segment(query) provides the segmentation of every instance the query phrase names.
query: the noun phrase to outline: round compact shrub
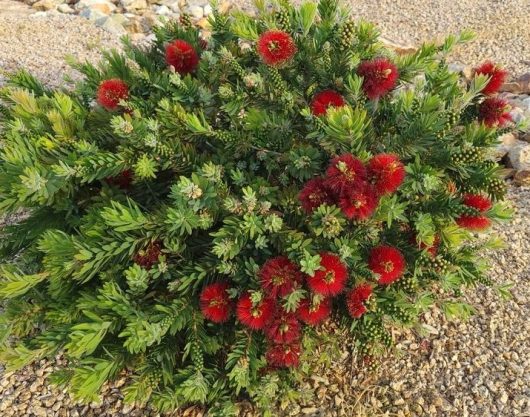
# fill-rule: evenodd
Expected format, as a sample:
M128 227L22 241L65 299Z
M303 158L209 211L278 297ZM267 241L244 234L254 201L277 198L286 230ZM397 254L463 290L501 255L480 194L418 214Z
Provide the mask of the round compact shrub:
M333 0L323 0L293 8L285 2L261 7L256 17L240 13L222 15L214 8L210 33L201 33L186 16L157 28L154 42L139 48L125 39L123 53L107 52L101 65L73 64L85 77L71 90L49 90L24 71L13 76L1 92L0 211L11 221L3 227L0 248L0 296L4 301L0 324L1 358L12 369L61 353L68 362L53 375L54 382L66 385L76 400L96 401L105 382L126 376L125 401L170 410L192 402L207 405L212 415L229 415L239 398L250 398L266 410L312 366L312 347L338 336L343 349L359 353L360 366L374 366L376 354L391 348L393 326L412 325L435 302L450 316L470 314L471 307L460 301L461 288L489 282L481 250L492 242L475 234L510 215L502 202L504 190L497 165L488 159L499 135L512 124L508 105L495 95L507 74L492 62L478 67L472 80L463 80L444 63L452 46L470 36L450 37L442 45L424 44L414 53L400 56L383 46L373 25L352 22Z

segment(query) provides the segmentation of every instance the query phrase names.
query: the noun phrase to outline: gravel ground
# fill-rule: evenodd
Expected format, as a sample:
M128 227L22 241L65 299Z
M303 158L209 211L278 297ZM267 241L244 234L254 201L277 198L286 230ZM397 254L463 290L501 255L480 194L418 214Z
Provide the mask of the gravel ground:
M69 54L82 61L88 60L95 63L100 57L100 49L119 47L119 41L115 36L95 26L84 18L62 14L49 14L35 13L24 4L7 0L0 0L0 84L2 80L2 72L6 71L11 72L19 68L24 68L36 75L49 86L55 87L61 85L64 75L75 76L75 72L65 63L65 57Z
M475 306L478 313L467 322L447 322L437 310L424 317L430 335L424 337L412 332L400 335L402 355L384 362L375 374L352 372L351 358L345 355L338 362L324 368L302 384L305 391L314 393L313 400L289 408L277 415L337 416L466 417L530 417L530 325L528 321L530 314L530 189L511 187L509 197L517 209L515 219L507 226L498 226L495 231L508 242L506 249L488 255L492 261L491 276L495 282L514 282L513 300L502 302L492 290L480 288L467 294L468 302ZM467 27L481 28L478 45L461 52L462 62L476 62L488 56L508 64L517 72L527 71L530 45L530 35L527 24L528 12L522 8L527 0L513 1L454 2L438 1L376 1L356 0L353 12L378 22L385 36L406 43ZM0 68L10 71L18 67L25 67L43 79L48 85L57 86L68 69L62 60L66 54L93 61L100 57L99 48L118 46L116 38L78 17L65 15L29 16L26 8L22 5L4 0L0 0ZM155 417L157 413L123 406L119 387L124 380L106 389L102 405L80 406L73 404L65 393L46 384L45 377L57 364L44 361L16 373L0 373L0 416L5 417L122 417ZM178 415L196 416L202 415L200 410L189 409ZM384 7L384 15L379 12Z

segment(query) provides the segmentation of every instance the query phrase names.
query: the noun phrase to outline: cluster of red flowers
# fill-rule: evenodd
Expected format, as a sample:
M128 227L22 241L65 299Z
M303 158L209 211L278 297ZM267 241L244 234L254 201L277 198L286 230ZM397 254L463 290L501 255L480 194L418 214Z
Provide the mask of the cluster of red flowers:
M484 122L485 125L489 127L501 127L512 121L512 118L510 112L511 108L506 100L496 97L488 97L479 105L479 119Z
M344 215L350 219L362 220L370 217L376 208L382 195L393 193L399 188L405 177L405 170L403 164L395 154L379 154L373 157L366 165L359 159L350 154L344 154L332 160L327 170L324 178L316 178L308 181L304 186L299 195L299 199L302 207L306 213L310 213L322 204L335 204L340 207Z
M479 231L486 229L490 226L491 222L489 218L485 214L492 206L492 202L485 196L477 194L466 194L463 198L463 204L476 212L473 214L462 214L456 221L458 225L466 229Z
M310 105L311 109L313 115L318 116L325 115L329 107L343 107L346 103L342 95L337 92L333 90L325 90L316 94L313 98Z
M127 84L123 81L119 79L109 79L101 82L98 89L97 94L97 102L103 107L108 110L117 110L120 100L126 100L129 95L129 89Z
M166 63L174 68L177 73L184 75L194 72L199 63L199 55L192 45L188 42L180 39L177 39L167 45L165 52Z
M273 67L280 67L292 59L297 51L297 48L293 39L288 33L280 30L270 30L263 33L259 38L257 44L257 51L264 63Z
M297 265L284 256L280 256L267 260L258 272L262 290L258 297L254 297L250 292L243 293L237 301L235 308L236 316L241 323L253 330L263 331L270 344L266 357L270 366L279 367L298 366L300 352L301 322L311 325L318 325L330 315L332 306L330 295L335 295L343 290L347 279L347 270L338 257L328 253L322 253L321 269L312 277L303 274ZM202 291L200 297L200 307L204 317L219 324L228 320L234 305L229 298L228 285L221 283L207 285ZM289 312L284 309L279 301L303 285L304 279L313 292L308 298L301 301L296 312Z
M504 83L507 77L508 72L490 61L486 61L475 69L475 74L485 75L489 77L489 81L482 91L483 95L492 95L497 93L500 89Z
M386 245L382 245L372 249L370 253L368 265L369 265L370 270L379 276L378 283L382 285L388 285L399 279L404 273L406 266L406 262L404 256L397 248Z
M510 113L511 108L506 100L497 97L493 97L500 89L507 77L508 73L503 69L488 60L475 69L475 74L481 74L489 77L488 82L482 91L484 95L488 96L479 106L479 118L487 127L501 127L512 121Z
M200 295L200 308L206 318L216 323L222 323L228 321L235 304L235 313L241 323L253 330L263 332L269 341L269 347L266 353L267 362L273 367L290 367L298 365L300 353L301 322L314 326L320 324L332 313L332 298L339 295L345 290L348 278L348 271L346 266L337 255L327 252L320 252L320 266L312 276L302 273L297 265L284 256L280 256L267 260L260 269L259 274L261 289L259 293L244 292L234 304L230 298L228 283L217 283L206 285ZM403 274L406 266L404 258L400 251L390 246L380 246L372 249L369 259L369 267L374 273L379 275L379 284L386 285L395 281ZM367 310L365 303L372 295L372 287L368 284L361 284L346 293L346 304L352 318L360 318ZM310 291L307 298L301 300L295 312L286 311L280 301L302 286L305 282Z
M360 318L367 310L365 303L368 301L372 294L372 288L369 284L365 283L359 285L349 292L346 297L346 303L348 310L350 314L353 318Z
M377 58L372 60L362 62L357 69L357 74L363 77L362 89L367 97L372 100L379 98L391 91L396 85L399 75L398 69L392 62L385 58Z
M377 99L384 95L394 88L396 85L399 74L397 67L391 62L383 58L363 62L359 65L357 73L364 78L362 87L364 92L369 99ZM333 90L322 90L314 96L311 102L310 106L312 114L316 116L325 115L329 107L343 107L346 103L344 97L339 93Z
M187 41L181 39L177 39L166 45L165 54L166 63L174 68L177 73L184 75L194 72L199 64L199 55L193 46ZM101 82L98 88L97 95L97 102L106 109L112 111L118 108L120 100L126 100L129 95L129 90L128 86L123 80L117 79L109 79Z
M145 269L151 269L154 264L158 262L158 259L161 253L161 247L159 242L153 242L145 249L139 251L134 257L134 262L139 265Z

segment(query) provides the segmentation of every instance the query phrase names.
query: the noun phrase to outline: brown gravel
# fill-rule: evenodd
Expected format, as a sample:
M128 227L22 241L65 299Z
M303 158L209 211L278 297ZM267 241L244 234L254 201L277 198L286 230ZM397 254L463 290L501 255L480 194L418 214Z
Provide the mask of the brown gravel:
M87 60L96 63L100 58L102 49L119 47L119 40L113 35L97 27L82 17L59 14L48 14L36 13L23 4L7 0L0 0L0 84L2 80L2 72L11 72L20 68L24 68L36 75L49 86L55 87L61 85L64 75L76 75L65 62L65 56L70 55L82 61Z

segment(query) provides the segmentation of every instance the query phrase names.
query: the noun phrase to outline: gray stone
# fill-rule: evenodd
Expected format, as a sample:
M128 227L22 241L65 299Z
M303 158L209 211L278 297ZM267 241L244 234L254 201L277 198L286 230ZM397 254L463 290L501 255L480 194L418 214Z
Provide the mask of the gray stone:
M190 6L189 8L189 12L193 17L197 19L201 19L203 17L204 13L204 11L202 7L197 5L193 6Z
M111 16L105 16L104 18L96 20L96 25L109 32L113 34L120 35L124 35L127 33L122 22L122 19L127 19L123 16L117 15L113 15ZM115 16L121 16L118 18Z
M513 168L519 171L530 171L530 144L526 142L522 141L518 141L514 146L512 146L508 153L508 157Z
M67 4L60 4L57 8L58 11L62 13L68 14L72 14L75 13L74 9L72 8Z
M149 6L148 5L146 0L120 0L121 5L126 11L131 12L145 9Z
M154 10L156 14L165 16L171 14L171 11L169 7L165 5L155 6Z
M63 1L61 0L40 0L38 1L32 5L33 8L40 11L46 11L56 9L59 4L63 3Z
M506 134L499 136L497 145L493 152L493 160L499 161L506 155L507 155L511 148L516 145L518 141L516 136L512 133L506 133Z
M165 0L160 4L162 4L168 7L172 12L176 13L180 13L181 8L180 7L180 2L177 0Z
M530 97L529 97L522 100L522 107L525 112L530 112Z
M89 8L84 8L86 9L81 10L79 14L81 16L87 19L92 21L96 21L96 20L108 17L107 15L98 10Z
M106 15L108 15L116 10L116 5L111 2L107 0L80 0L75 6L77 10L81 10L87 8L93 9L98 11Z

